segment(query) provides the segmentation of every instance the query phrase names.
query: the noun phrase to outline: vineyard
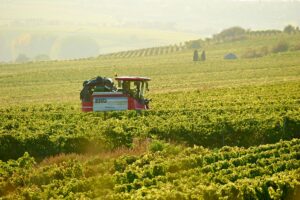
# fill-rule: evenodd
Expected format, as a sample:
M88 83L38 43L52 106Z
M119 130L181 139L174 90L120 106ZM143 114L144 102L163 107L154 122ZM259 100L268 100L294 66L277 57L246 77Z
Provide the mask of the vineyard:
M18 106L0 109L0 137L0 155L2 160L15 159L27 152L36 157L42 158L60 153L83 153L87 151L92 151L112 149L124 146L131 147L135 138L143 139L150 138L180 142L190 146L195 145L200 145L213 148L228 145L248 146L276 142L282 139L291 139L300 136L300 105L300 86L298 82L292 83L230 89L213 89L215 90L164 94L157 94L152 96L153 102L153 109L139 115L133 111L123 112L109 112L105 119L103 113L78 113L79 108L74 106L49 104L40 106ZM173 103L174 97L181 100ZM246 96L249 92L252 96Z
M153 56L164 55L185 50L187 48L185 45L181 44L177 45L174 45L159 47L148 48L136 50L125 51L114 53L102 55L101 55L97 58L131 58L136 57Z
M223 59L224 54L234 52L239 56L249 47L256 49L263 47L271 48L278 43L278 38L285 40L291 46L296 46L300 38L299 34L290 35L270 32L262 33L253 33L246 40L226 42L205 41L202 48L207 52L207 60L203 62L192 62L193 50L183 45L160 47L120 52L88 59L0 65L0 176L0 199L179 199L300 199L300 193L300 75L300 50L293 50L277 53L269 53L265 56L253 59L240 58L228 61ZM152 90L147 94L152 100L150 104L151 109L140 113L129 111L101 113L81 113L79 95L83 80L99 75L110 77L115 73L122 75L138 75L151 77L150 85Z
M149 151L138 156L131 152L127 152L128 155L114 159L103 156L86 157L71 155L58 157L54 159L49 159L39 164L26 153L17 160L12 160L6 163L0 161L1 171L0 193L10 199L24 198L29 199L76 199L83 198L118 199L234 199L299 199L300 177L300 139L294 139L290 141L281 141L274 144L251 147L247 149L243 148L225 146L216 151L197 146L186 148L155 142L150 145Z
M114 188L119 198L126 197L138 198L142 196L151 199L156 199L160 197L163 190L166 198L177 199L196 199L200 198L209 199L227 198L232 199L272 199L285 198L296 188L300 187L299 181L290 181L296 178L299 180L300 154L300 144L299 140L293 140L288 142L280 142L273 145L265 145L247 149L237 148L232 148L225 146L216 151L212 151L196 146L181 151L167 147L163 150L155 153L143 155L138 158L130 157L126 157L115 162L115 180L116 184ZM124 160L127 164L125 169L123 166Z

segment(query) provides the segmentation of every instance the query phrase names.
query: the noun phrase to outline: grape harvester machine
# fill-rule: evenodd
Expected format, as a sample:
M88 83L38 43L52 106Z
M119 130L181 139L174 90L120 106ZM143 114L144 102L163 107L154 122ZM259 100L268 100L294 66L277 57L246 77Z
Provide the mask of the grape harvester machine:
M142 77L134 77L130 76L116 77L115 79L119 85L115 88L114 83L111 78L102 77L98 76L98 77L83 82L83 88L80 93L80 97L82 105L82 112L101 111L108 111L131 110L142 110L149 109L149 100L144 97L144 93L149 90L148 87L148 81L150 81L150 78Z

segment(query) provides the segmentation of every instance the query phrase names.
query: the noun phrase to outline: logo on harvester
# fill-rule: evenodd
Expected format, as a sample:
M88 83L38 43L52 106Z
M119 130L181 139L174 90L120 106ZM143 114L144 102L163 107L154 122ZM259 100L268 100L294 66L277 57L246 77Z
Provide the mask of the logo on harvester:
M107 103L107 99L105 98L96 98L95 101L95 103Z

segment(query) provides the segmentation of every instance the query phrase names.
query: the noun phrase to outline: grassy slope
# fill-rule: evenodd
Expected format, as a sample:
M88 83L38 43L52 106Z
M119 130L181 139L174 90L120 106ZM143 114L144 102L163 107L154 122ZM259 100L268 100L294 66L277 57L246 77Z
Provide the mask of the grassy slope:
M269 38L259 37L259 38L231 43L211 44L206 45L207 60L204 64L200 62L196 64L192 62L192 50L187 50L165 55L128 58L120 58L102 57L98 59L93 59L73 61L59 61L9 65L0 65L0 95L1 93L0 101L1 105L5 105L13 103L22 103L37 102L41 103L50 102L72 102L72 104L79 103L79 92L81 88L83 80L88 79L98 75L112 77L116 71L119 75L137 75L148 76L152 78L151 89L153 93L167 92L177 90L186 90L201 89L213 87L225 87L252 84L261 84L294 80L298 81L300 73L300 51L289 52L277 54L271 54L265 57L254 59L241 59L233 61L227 61L223 60L224 53L233 52L240 56L247 47L258 48L262 46L266 46L270 47L278 42L278 36L270 36ZM295 44L300 38L300 35L294 35L287 39L291 44ZM280 36L284 38L288 36Z

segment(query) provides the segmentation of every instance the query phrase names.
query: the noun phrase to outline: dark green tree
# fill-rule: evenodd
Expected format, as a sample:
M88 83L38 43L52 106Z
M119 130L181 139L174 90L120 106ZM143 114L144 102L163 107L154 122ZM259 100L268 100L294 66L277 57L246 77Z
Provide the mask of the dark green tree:
M195 49L193 57L193 61L198 61L199 59L198 51L196 50Z
M284 32L290 34L296 32L296 28L295 27L291 25L287 25L284 29Z
M37 61L46 61L50 60L49 56L45 54L40 54L38 55L34 58L36 62Z
M186 47L190 49L198 49L202 47L202 45L203 41L200 39L198 40L192 40L185 43Z
M205 61L206 59L206 54L204 50L203 49L201 56L201 61Z
M240 40L245 38L246 30L240 27L233 27L226 29L222 31L218 34L214 35L213 38L217 40L229 41Z
M272 50L273 53L276 53L288 51L289 47L289 44L285 41L281 41L273 47Z
M24 54L19 54L16 59L15 61L18 63L22 63L30 61L29 60L29 58Z

